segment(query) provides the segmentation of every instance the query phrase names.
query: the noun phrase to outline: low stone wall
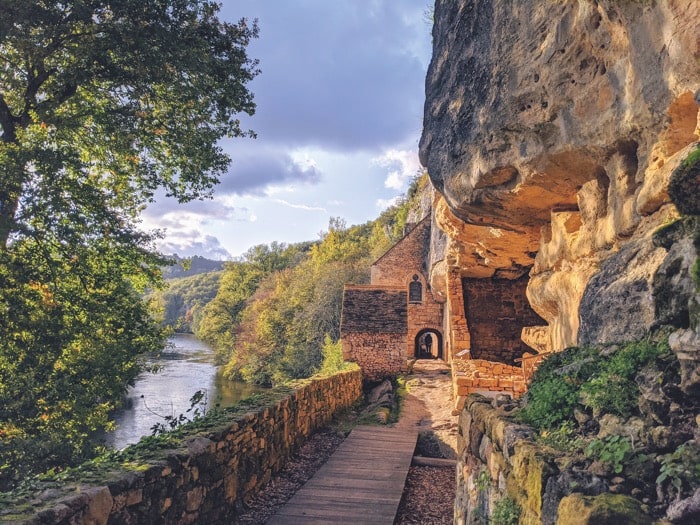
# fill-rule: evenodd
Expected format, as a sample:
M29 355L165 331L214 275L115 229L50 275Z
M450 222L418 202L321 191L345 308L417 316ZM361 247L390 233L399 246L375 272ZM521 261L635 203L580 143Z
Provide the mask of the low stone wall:
M454 390L458 396L465 396L471 393L480 391L501 392L509 394L513 394L517 397L526 392L526 383L522 368L509 365L502 363L478 359L464 360L456 359L452 362Z
M566 524L593 525L633 523L639 525L649 524L652 520L641 511L640 503L625 495L609 493L605 481L587 472L568 469L555 452L535 442L533 432L529 427L515 423L508 415L508 406L494 407L497 403L482 396L474 395L468 397L459 422L457 480L454 520L456 525L488 522L488 517L508 497L521 507L519 525L545 525Z
M481 359L461 359L457 358L452 361L452 372L453 390L455 397L455 408L454 415L458 414L463 408L468 395L475 393L487 395L500 393L509 395L518 398L527 391L527 382L523 373L523 368Z
M261 488L283 465L295 450L316 430L326 425L337 411L351 407L362 396L362 377L359 369L354 365L350 370L328 377L305 380L278 394L268 406L256 408L214 428L188 436L168 450L160 450L122 465L119 470L102 474L100 479L76 480L59 487L42 486L25 501L17 501L16 508L0 510L0 522L15 524L188 524L232 523L239 512L243 501Z

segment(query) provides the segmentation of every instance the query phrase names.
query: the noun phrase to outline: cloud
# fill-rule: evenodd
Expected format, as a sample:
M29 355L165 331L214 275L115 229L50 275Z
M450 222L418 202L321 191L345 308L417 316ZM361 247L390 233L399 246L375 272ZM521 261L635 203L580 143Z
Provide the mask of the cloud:
M189 227L193 224L201 224L211 220L234 220L237 213L245 212L244 208L238 209L227 204L218 198L202 200L195 200L185 203L180 203L175 199L166 197L161 194L154 203L150 204L142 214L144 221L149 224L154 224L158 227L175 228L180 229Z
M223 247L217 237L210 235L204 235L194 230L189 232L180 232L176 239L171 239L158 243L158 249L163 253L169 255L177 254L182 257L191 257L197 255L212 259L221 260L226 260L232 258L231 254Z
M253 211L245 207L237 207L227 204L228 199L216 197L212 200L196 201L181 204L175 199L165 197L161 194L141 215L143 229L165 232L165 238L156 243L159 250L163 253L184 256L199 255L215 259L228 259L232 256L222 245L217 237L207 233L215 224L240 222L251 223L258 220Z
M215 199L181 204L161 197L143 213L144 228L167 228L164 246L185 256L202 249L201 255L223 257L261 242L298 240L300 236L317 233L320 216L340 213L362 223L375 212L374 203L382 209L395 203L392 193L401 193L418 170L417 157L415 167L404 149L415 148L422 128L425 70L431 53L429 26L425 20L426 0L332 0L305 0L301 2L279 2L272 0L241 0L222 2L221 19L234 22L242 18L259 19L260 35L247 49L249 57L260 60L261 74L248 84L257 105L255 116L239 115L242 129L254 129L258 139L223 139L219 146L232 157L231 166L214 189ZM387 188L380 188L383 178Z
M416 150L405 150L391 149L386 151L381 156L373 158L372 162L377 165L388 169L389 172L385 180L385 187L399 191L405 191L413 178L420 172L421 168Z
M228 173L216 188L217 194L258 195L264 195L266 187L287 183L294 183L317 184L322 178L322 173L311 159L294 159L291 154L283 148L250 145L244 150L233 148L232 156L233 161Z
M430 52L427 36L429 29L424 19L425 1L376 0L370 3L353 0L311 0L303 2L277 2L254 0L243 0L223 6L223 14L232 20L242 16L259 19L260 35L249 47L249 55L260 60L261 74L249 85L257 103L256 116L246 120L245 125L253 128L262 141L300 146L310 145L343 151L349 151L390 146L420 133L422 122L423 91L425 68Z
M382 211L386 209L399 203L402 197L400 195L389 199L376 199L376 206L378 210Z
M318 211L322 212L327 213L327 209L323 207L306 205L302 204L294 204L282 199L275 199L272 201L281 204L290 208L303 210L308 211Z

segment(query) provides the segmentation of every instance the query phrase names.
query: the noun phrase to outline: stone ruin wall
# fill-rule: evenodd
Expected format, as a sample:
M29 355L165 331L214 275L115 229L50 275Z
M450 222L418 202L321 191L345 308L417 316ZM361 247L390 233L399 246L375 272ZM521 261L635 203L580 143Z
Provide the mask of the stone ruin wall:
M236 522L244 501L256 492L278 472L294 451L305 442L312 433L328 424L336 412L350 408L362 395L362 374L358 368L330 376L301 381L290 393L268 406L256 409L218 428L204 431L163 453L165 458L144 460L146 468L138 468L130 472L116 472L100 482L93 480L61 483L61 490L51 487L38 487L32 505L19 505L0 514L2 524L24 524L61 525L71 523L99 524L158 523L207 524Z
M372 382L376 382L389 377L394 377L405 370L408 357L405 340L405 336L395 334L360 332L346 334L342 338L342 342L344 359L355 362L359 365L366 380Z
M472 336L471 357L515 366L515 359L521 357L525 351L533 351L521 339L522 328L545 323L533 310L528 303L525 291L528 281L527 275L517 279L484 279L464 278L462 282L467 323Z

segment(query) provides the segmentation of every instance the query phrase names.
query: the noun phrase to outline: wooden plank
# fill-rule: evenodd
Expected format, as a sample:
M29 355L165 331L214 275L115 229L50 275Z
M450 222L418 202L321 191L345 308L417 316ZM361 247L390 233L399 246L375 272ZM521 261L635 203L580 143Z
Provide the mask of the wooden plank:
M384 479L379 480L357 479L346 478L345 480L338 478L324 478L324 483L319 485L334 488L363 489L365 488L378 491L384 490L391 491L397 487L403 489L405 480L397 476L397 479L388 480ZM312 487L318 486L319 482L315 482ZM297 493L302 493L306 485ZM310 480L307 485L312 482Z
M358 525L365 523L375 525L392 524L402 495L406 477L413 455L417 438L417 431L399 431L393 428L373 427L356 427L321 469L267 523L271 525L287 524L320 525L327 523L340 524L350 523Z
M331 518L325 518L306 516L297 516L289 514L284 516L274 515L267 521L267 525L376 525L377 521L376 517L371 515L357 516L335 516Z
M391 494L385 494L381 491L370 490L368 489L364 490L359 488L350 492L342 489L326 487L313 487L308 489L307 496L314 497L324 498L330 501L337 499L345 501L367 500L386 501L391 501L393 498Z
M346 521L348 523L354 523L353 519L362 522L366 521L369 515L371 516L375 525L384 523L389 524L393 524L396 513L396 508L393 504L389 505L370 505L365 504L348 507L330 506L326 507L322 505L285 505L283 508L284 512L275 515L277 518L282 520L281 523L285 523L284 518L288 518L286 523L306 523L305 519L312 518L321 518Z

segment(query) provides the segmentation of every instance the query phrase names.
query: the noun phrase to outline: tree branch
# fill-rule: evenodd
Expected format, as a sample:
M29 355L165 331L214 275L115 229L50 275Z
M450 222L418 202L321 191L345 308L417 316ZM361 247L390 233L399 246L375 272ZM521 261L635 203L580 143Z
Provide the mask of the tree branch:
M10 109L6 102L2 93L0 93L0 125L3 131L2 140L7 143L13 143L16 139L15 129L16 119L12 114Z

